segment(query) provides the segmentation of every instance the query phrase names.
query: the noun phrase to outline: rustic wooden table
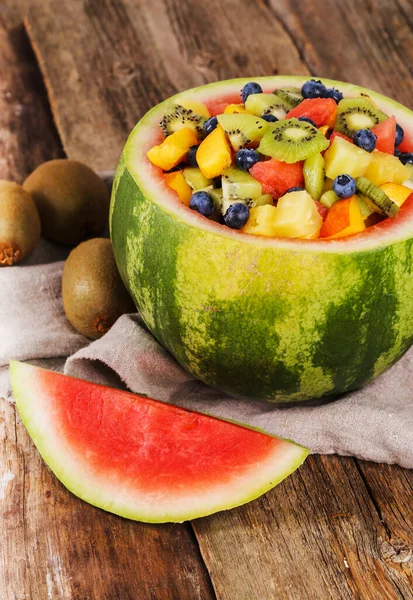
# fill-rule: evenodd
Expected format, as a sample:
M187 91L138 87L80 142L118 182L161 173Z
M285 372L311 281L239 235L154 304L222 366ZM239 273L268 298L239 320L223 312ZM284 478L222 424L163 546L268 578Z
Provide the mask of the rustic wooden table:
M244 507L185 524L154 526L126 521L86 505L65 490L42 462L11 403L0 399L0 474L11 471L16 476L0 497L0 600L257 600L413 599L413 471L334 456L310 456L304 467L268 494ZM20 181L41 162L61 155L82 160L101 172L113 170L129 130L149 107L179 90L222 78L283 73L312 74L347 80L381 91L413 108L413 27L411 0L291 0L210 0L206 3L194 0L9 0L0 4L0 177Z

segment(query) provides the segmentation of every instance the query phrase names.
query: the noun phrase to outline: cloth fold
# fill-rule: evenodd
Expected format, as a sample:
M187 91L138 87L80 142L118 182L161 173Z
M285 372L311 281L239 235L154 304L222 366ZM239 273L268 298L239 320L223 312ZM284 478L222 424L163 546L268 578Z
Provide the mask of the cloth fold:
M167 351L162 348L146 329L138 315L124 315L102 339L92 343L74 331L64 315L61 291L62 260L66 251L44 242L33 258L24 265L0 269L0 397L11 399L7 365L9 359L28 360L44 367L62 371L64 357L70 356L65 364L65 372L70 375L117 387L121 387L190 409L237 421L295 441L309 447L314 453L350 455L378 462L395 463L413 469L413 348L395 366L368 386L330 403L317 406L299 406L284 408L261 402L234 399L195 380L179 366Z

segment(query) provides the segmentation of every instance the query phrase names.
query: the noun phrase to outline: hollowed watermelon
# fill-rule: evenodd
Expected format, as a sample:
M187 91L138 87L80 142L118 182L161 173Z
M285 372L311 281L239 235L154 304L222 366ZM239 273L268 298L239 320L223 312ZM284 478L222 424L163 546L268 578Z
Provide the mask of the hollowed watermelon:
M236 396L273 401L302 401L355 389L370 381L387 369L411 346L413 338L413 200L406 201L396 218L387 220L356 236L331 241L263 238L241 233L206 219L182 205L164 182L161 172L146 159L147 150L159 140L159 122L167 105L166 101L155 107L142 118L129 137L119 164L113 188L110 219L112 241L119 270L146 324L154 335L189 372L206 383ZM348 97L366 93L386 114L393 115L405 130L413 128L413 113L401 105L377 93L345 83L323 80L328 87L336 87ZM181 94L219 107L222 99L234 100L247 79L239 79L211 84ZM266 93L282 87L301 87L305 77L280 77L256 78Z
M186 410L130 393L76 379L26 364L11 361L11 382L18 410L29 433L46 463L67 488L82 499L94 505L127 518L149 522L184 521L243 504L259 496L275 486L299 466L307 456L308 450L293 443L229 422Z

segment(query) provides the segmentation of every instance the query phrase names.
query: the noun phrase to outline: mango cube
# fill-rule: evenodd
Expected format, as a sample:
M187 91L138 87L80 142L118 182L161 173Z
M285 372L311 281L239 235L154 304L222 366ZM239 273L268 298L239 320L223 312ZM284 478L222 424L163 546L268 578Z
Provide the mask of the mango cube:
M192 195L192 189L187 182L184 177L181 171L177 171L172 173L165 173L165 181L170 188L177 192L180 200L184 205L189 207L190 200Z
M337 136L329 148L324 155L326 166L326 173L327 177L333 180L339 175L347 174L355 178L361 176L365 175L372 159L371 154L344 139Z
M413 190L406 186L394 183L385 183L380 186L380 189L384 191L389 198L393 201L399 206L401 206L413 192Z
M199 168L204 176L208 179L220 176L225 169L231 165L232 161L232 156L231 147L227 137L222 127L218 125L201 143L197 151L196 156Z
M174 167L183 160L191 146L198 144L198 139L194 132L188 128L184 128L164 138L166 139L160 145L152 147L147 153L148 159L155 165L161 168L165 171L168 171Z

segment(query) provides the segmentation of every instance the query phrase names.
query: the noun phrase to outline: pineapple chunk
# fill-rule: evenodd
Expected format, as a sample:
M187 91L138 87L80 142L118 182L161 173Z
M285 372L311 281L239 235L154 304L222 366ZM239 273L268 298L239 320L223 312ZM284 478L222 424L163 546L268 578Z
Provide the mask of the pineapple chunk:
M189 207L190 201L192 194L192 188L188 184L183 175L181 171L177 171L172 173L165 173L165 181L170 188L177 192L180 200L184 205Z
M220 176L225 169L231 165L232 161L232 157L231 148L228 140L222 127L218 125L201 143L197 151L196 157L201 173L208 179Z
M183 160L191 146L198 144L198 139L195 133L190 128L182 128L182 129L168 136L160 145L152 147L147 153L148 159L155 165L166 171L170 170Z
M309 194L305 191L289 192L278 200L274 222L275 235L279 237L300 238L312 239L317 238L323 223L323 220L318 211L316 204Z
M355 145L339 137L335 137L332 144L326 152L324 156L326 164L326 173L327 177L333 180L339 175L343 174L347 174L355 178L361 176L365 175L372 159L372 155Z
M377 186L381 186L382 184L387 182L400 184L409 178L410 173L408 168L400 162L398 158L392 155L375 150L371 154L372 159L366 171L364 176Z
M269 237L274 237L277 235L274 222L276 214L277 208L269 204L258 206L250 209L250 216L247 223L241 230L241 232L255 235L259 235Z
M380 186L381 191L382 189L388 197L399 206L401 206L413 192L410 188L403 185L398 184L394 183L385 183Z

